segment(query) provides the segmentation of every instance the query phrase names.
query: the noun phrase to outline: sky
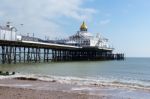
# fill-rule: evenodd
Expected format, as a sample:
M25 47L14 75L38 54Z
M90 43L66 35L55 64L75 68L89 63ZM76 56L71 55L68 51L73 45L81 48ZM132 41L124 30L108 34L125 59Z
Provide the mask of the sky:
M18 30L18 34L27 35L28 32L32 36L34 32L34 36L42 38L63 38L74 34L78 31L80 26L83 21L85 21L88 27L88 31L94 35L98 33L107 38L108 38L111 43L115 49L115 52L119 52L124 53L128 57L150 57L150 9L150 0L1 0L0 5L0 25L5 25L6 22L10 21L12 25L14 25Z

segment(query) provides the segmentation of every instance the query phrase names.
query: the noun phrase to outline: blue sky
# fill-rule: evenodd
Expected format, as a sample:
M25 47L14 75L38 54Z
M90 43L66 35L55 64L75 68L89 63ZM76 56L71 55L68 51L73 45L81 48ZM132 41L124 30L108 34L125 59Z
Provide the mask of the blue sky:
M18 28L18 33L25 34L30 33L31 36L33 32L35 36L44 38L46 36L50 38L60 37L61 38L74 34L75 32L79 30L79 27L83 20L87 23L89 31L94 35L99 33L110 40L113 45L116 49L116 52L125 52L126 56L133 57L150 57L150 28L150 0L1 0L0 7L0 24L3 25L8 21L9 21ZM22 26L19 24L25 24Z

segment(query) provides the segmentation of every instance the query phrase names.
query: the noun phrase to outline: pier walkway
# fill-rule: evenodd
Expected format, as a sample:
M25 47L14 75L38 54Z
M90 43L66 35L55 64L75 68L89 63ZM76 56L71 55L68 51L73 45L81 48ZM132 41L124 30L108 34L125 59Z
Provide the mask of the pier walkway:
M40 62L45 61L43 62L56 61L71 61L90 60L120 60L124 59L124 54L114 54L112 53L112 49L108 48L104 48L88 47L90 48L74 46L61 44L51 43L38 42L30 41L14 41L4 40L0 40L0 63L4 64L7 63L11 64L12 63L18 63L25 62L23 63L36 62Z

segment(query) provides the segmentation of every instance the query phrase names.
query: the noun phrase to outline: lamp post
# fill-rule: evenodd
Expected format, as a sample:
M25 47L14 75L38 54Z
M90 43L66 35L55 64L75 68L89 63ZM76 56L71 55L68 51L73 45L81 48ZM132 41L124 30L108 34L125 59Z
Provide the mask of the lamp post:
M20 24L21 28L22 28L23 28L24 24ZM20 33L20 37L22 35L21 31ZM22 30L23 29L21 29L21 30Z

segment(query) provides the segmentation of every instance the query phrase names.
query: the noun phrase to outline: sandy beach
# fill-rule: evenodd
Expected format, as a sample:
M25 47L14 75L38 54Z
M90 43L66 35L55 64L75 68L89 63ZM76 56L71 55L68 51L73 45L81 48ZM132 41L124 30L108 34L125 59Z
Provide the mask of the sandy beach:
M101 99L104 97L102 96L103 97L98 96L85 94L71 93L60 91L56 91L38 90L30 89L20 88L4 87L0 87L0 99Z
M80 91L76 90L72 91L71 92L72 88L80 88L80 86L76 85L65 84L61 84L56 82L49 82L37 81L19 80L8 79L6 80L2 79L4 80L0 80L0 99L109 99L109 97L113 98L112 97L107 95L107 96L99 94L98 95L94 94L91 94L87 91Z
M102 86L88 86L72 84L65 84L59 83L55 81L49 82L43 81L39 81L34 79L26 80L8 79L2 79L4 80L0 80L0 99L135 99L138 97L139 97L138 99L148 99L149 95L150 97L150 92L148 91L141 91L138 89L131 89L131 90L123 88L109 88L111 87L100 85Z

